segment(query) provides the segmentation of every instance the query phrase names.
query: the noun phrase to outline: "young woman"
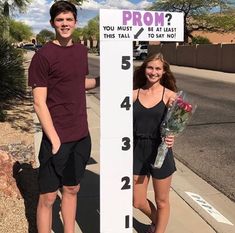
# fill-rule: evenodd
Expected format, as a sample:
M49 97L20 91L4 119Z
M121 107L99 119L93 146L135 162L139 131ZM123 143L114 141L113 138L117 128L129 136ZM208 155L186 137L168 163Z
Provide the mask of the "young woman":
M155 54L145 60L141 66L135 70L134 75L133 107L134 141L134 188L133 186L134 194L133 202L135 208L137 208L149 217L152 222L147 231L149 233L164 233L168 222L170 210L169 198L169 194L172 176L176 169L171 147L173 146L174 140L174 136L169 136L164 139L169 148L167 155L161 168L157 169L150 166L153 164L156 157L158 146L161 142L160 126L166 112L168 106L175 98L177 89L175 79L171 71L168 63L166 62L161 54ZM147 189L151 174L155 196L156 207L151 201L147 199Z
M58 188L62 188L62 194L61 209L63 220L65 233L73 233L75 230L75 222L77 199L77 193L80 187L80 182L84 174L86 166L90 156L91 144L88 128L87 119L85 90L96 87L96 79L87 79L88 69L87 48L79 43L73 43L72 38L72 34L76 26L77 11L75 6L69 2L65 1L58 1L50 7L51 24L55 31L56 35L55 40L44 45L34 56L31 62L29 70L29 84L33 89L34 105L35 111L41 123L43 134L39 155L40 164L38 177L40 193L37 211L37 225L39 233L50 233L52 225L52 207L57 195Z

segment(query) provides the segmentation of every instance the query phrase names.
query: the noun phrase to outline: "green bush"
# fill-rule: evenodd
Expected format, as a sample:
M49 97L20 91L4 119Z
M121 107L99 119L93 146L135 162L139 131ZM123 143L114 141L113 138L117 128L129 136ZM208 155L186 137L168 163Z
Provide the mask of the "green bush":
M3 110L1 106L0 108L0 122L4 122L6 117L6 111L4 109Z
M211 44L210 40L208 38L201 36L196 36L192 38L192 44Z
M5 114L3 111L3 107L7 102L8 101L15 98L21 98L25 95L26 89L26 80L23 65L23 52L15 48L11 45L9 41L2 39L0 39L0 94L0 118L3 118Z

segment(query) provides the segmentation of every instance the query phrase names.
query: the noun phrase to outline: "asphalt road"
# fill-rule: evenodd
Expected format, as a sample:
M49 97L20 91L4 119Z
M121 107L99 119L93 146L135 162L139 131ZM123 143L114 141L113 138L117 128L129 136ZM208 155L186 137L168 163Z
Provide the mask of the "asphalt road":
M227 83L211 80L201 79L193 77L180 75L176 75L179 88L188 92L195 100L198 104L198 107L189 126L184 132L176 141L175 148L176 157L201 177L233 200L235 200L235 184L234 180L235 176L235 148L234 144L235 138L235 91L234 93L235 84Z
M185 164L197 174L209 183L222 192L235 202L235 148L234 144L235 138L235 106L234 102L235 98L235 84L203 79L207 77L199 78L195 78L195 76L179 74L175 73L178 88L185 91L192 96L195 101L198 105L198 107L189 125L182 135L178 136L176 139L174 147L175 157ZM89 64L90 74L95 76L99 75L99 59L97 57L89 59ZM99 87L91 92L99 99Z

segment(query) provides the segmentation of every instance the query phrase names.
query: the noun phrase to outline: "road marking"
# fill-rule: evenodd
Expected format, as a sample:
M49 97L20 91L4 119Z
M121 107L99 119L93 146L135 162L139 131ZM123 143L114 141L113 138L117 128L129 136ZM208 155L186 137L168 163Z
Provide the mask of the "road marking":
M191 198L200 206L207 212L218 222L219 222L234 226L233 225L233 223L232 223L226 218L218 211L206 201L199 195L194 193L188 192L184 192Z

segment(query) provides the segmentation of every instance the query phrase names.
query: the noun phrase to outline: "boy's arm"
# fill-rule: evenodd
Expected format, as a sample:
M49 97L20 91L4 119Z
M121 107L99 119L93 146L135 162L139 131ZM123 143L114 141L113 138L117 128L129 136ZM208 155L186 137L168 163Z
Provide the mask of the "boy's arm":
M33 95L34 101L33 105L36 113L38 117L41 124L43 130L51 142L52 144L52 153L55 154L56 154L60 147L61 143L58 135L53 124L52 118L46 103L47 93L47 88L45 87L37 87L33 89Z

